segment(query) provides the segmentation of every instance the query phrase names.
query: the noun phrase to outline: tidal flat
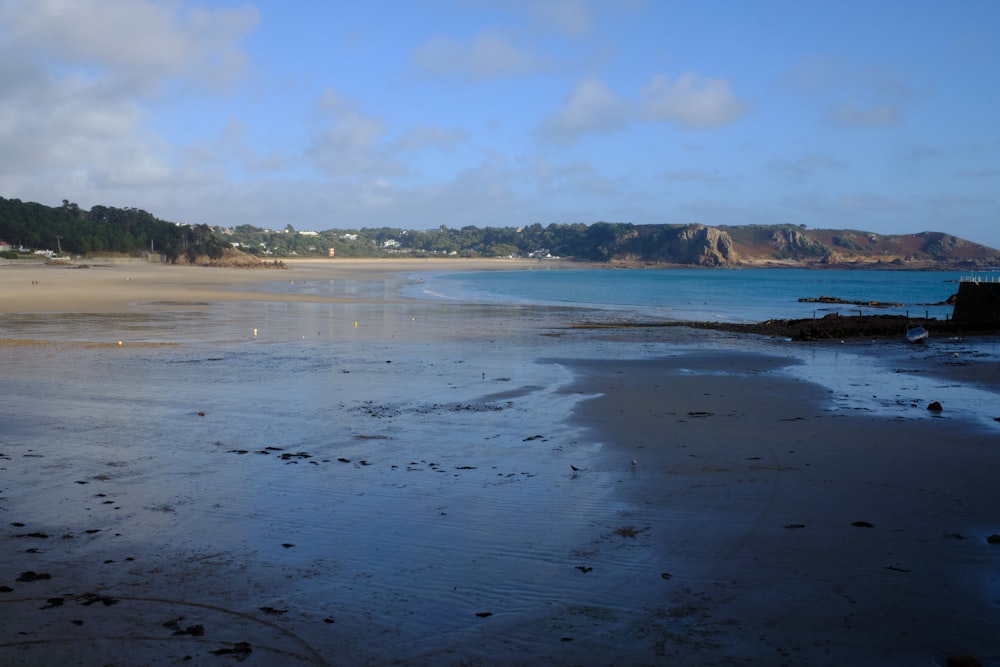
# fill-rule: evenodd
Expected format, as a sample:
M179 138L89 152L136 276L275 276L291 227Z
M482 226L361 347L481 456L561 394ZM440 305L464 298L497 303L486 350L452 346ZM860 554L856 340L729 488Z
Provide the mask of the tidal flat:
M4 391L0 401L0 615L0 662L7 664L297 664L310 665L463 664L944 664L958 656L998 665L995 630L1000 622L1000 570L991 536L1000 533L1000 492L994 473L1000 432L989 419L990 382L932 415L926 403L958 390L955 372L976 377L975 365L938 367L938 358L887 344L801 346L735 334L674 328L646 331L573 328L596 315L583 309L418 301L396 296L406 279L379 266L336 273L309 265L278 280L364 281L354 298L348 283L328 298L286 299L264 279L159 267L90 269L72 285L116 292L101 310L69 297L61 310L7 310L0 329Z

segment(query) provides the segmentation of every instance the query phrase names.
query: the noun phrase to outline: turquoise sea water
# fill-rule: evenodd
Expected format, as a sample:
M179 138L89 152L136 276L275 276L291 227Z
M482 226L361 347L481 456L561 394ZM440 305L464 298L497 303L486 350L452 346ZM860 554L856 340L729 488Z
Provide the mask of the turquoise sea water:
M906 314L944 319L951 316L952 306L941 304L958 291L958 282L965 274L952 272L882 271L871 270L855 271L789 269L705 270L691 269L608 270L596 269L546 269L543 265L534 270L467 272L420 274L420 282L405 290L408 296L461 301L588 306L623 310L647 317L688 320L753 322L776 318L810 317L831 312ZM878 307L800 302L799 298L817 298L825 295L848 301L878 302L901 305Z
M777 319L821 317L832 312L844 314L890 314L949 319L954 307L943 303L958 290L959 281L971 274L888 270L853 270L748 269L742 270L658 269L641 270L565 269L541 265L535 270L419 273L404 291L407 296L457 303L525 304L586 307L609 313L611 319L755 322ZM900 339L895 342L855 340L818 354L815 348L747 338L739 339L738 347L788 355L801 361L787 370L797 377L826 386L835 396L844 397L847 407L894 415L903 396L933 395L953 406L965 406L970 418L991 425L997 414L995 385L960 381L931 381L914 379L925 371L911 369L993 365L1000 354L996 337L937 337L932 328L932 339L927 345L913 346ZM799 298L835 297L847 301L878 302L897 305L881 307L803 302ZM996 273L976 273L976 278L996 280ZM867 393L876 374L881 384L877 390Z

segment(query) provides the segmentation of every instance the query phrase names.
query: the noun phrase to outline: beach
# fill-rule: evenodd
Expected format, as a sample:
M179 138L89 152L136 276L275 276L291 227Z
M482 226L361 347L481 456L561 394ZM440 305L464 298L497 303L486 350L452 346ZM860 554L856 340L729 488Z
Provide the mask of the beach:
M940 412L927 409L956 383L995 393L995 360L946 362L938 355L909 356L900 372L875 372L865 361L887 355L885 342L797 345L727 332L684 328L576 328L605 316L583 308L409 300L399 293L424 271L526 269L534 263L505 260L337 260L288 261L289 270L243 270L96 262L87 268L0 265L0 362L6 387L0 402L0 588L0 664L618 665L1000 665L1000 537L1000 492L995 473L1000 423L974 418L948 400Z

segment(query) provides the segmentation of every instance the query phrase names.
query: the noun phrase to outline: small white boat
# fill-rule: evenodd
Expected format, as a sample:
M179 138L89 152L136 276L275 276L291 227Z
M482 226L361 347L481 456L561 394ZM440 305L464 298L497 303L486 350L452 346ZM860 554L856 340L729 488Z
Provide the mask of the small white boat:
M923 326L917 325L912 325L907 328L906 335L908 342L913 343L922 343L928 338L929 333Z

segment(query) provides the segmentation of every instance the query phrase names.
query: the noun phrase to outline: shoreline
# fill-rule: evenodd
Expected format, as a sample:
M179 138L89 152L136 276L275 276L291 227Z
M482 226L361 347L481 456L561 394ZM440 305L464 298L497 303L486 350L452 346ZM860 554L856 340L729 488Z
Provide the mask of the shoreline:
M442 259L427 258L416 260L316 259L286 260L287 269L251 269L166 265L141 262L89 266L35 264L20 266L10 265L0 266L0 290L5 295L0 301L0 313L131 313L139 304L158 303L275 301L336 303L358 299L272 293L256 289L268 284L309 280L383 280L390 276L402 281L406 274L433 270L466 271L510 270L538 267L538 260Z
M611 266L553 261L475 258L365 259L288 259L284 269L268 268L257 269L167 265L138 262L84 265L42 264L0 266L0 314L54 313L124 313L151 306L183 306L188 304L259 301L313 303L404 302L410 300L399 293L411 274L426 272L589 269L614 270ZM582 328L612 328L693 327L805 340L899 336L908 321L933 328L936 335L997 335L996 325L896 315L830 315L808 319L773 319L757 322L736 323L690 320L578 322L571 326ZM373 297L362 294L299 294L264 288L281 284L321 281L386 281L386 288Z

